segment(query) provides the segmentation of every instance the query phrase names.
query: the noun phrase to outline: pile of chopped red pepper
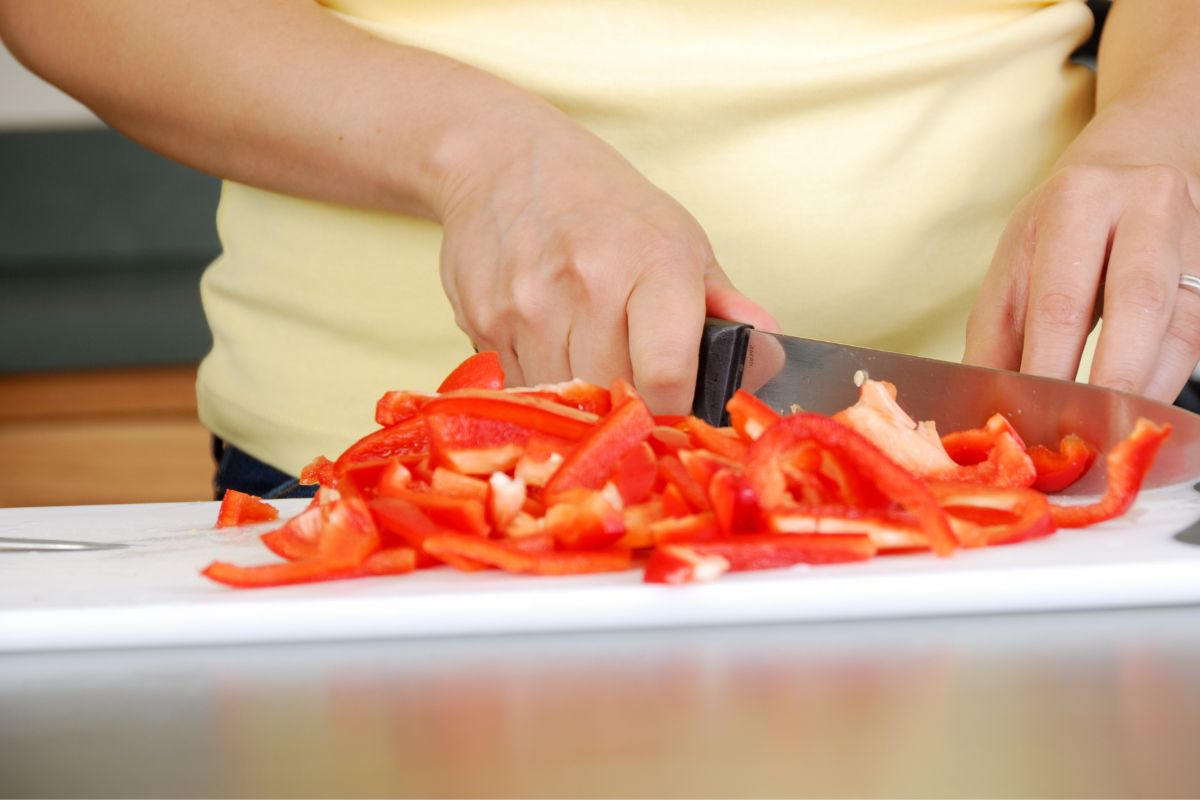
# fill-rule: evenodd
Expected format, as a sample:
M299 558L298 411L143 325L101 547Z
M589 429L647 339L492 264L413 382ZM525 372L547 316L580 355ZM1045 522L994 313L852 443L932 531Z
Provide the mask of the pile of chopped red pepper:
M646 583L684 583L711 580L727 572L866 560L880 554L930 550L943 557L958 549L1012 543L1114 518L1130 507L1169 428L1139 419L1129 437L1106 455L1107 489L1092 505L1055 506L1044 493L1068 487L1088 470L1097 453L1086 441L1069 434L1053 450L1039 444L1028 448L1005 418L996 414L980 428L939 436L931 423L916 423L897 405L894 386L866 380L857 404L831 417L802 412L782 416L751 395L740 391L727 404L732 426L719 429L695 417L654 416L631 385L619 379L609 389L579 381L527 389L507 389L497 355L482 352L460 365L434 393L391 391L379 400L375 417L382 427L353 444L335 462L321 457L304 469L300 482L320 485L312 503L301 513L260 538L283 561L251 567L215 561L203 573L215 581L238 587L257 587L365 576L390 575L443 565L467 572L494 569L536 576L624 571L640 563ZM221 505L218 527L274 520L276 510L256 497L230 490Z

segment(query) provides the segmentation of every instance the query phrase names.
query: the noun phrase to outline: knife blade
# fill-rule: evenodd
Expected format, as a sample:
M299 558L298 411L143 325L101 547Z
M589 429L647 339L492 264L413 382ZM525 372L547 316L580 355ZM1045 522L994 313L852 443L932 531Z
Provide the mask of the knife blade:
M1106 452L1129 435L1138 416L1173 427L1143 485L1150 488L1200 480L1200 415L1140 396L1085 384L764 332L747 325L709 319L705 326L693 413L713 424L727 424L724 406L737 388L746 389L780 412L787 413L794 407L829 415L855 403L859 397L854 375L861 370L873 379L890 381L898 388L898 402L914 420L933 420L941 433L981 426L992 413L1001 413L1013 424L1028 445L1043 444L1054 450L1063 434L1076 433ZM1103 491L1105 477L1102 460L1066 494L1095 494Z
M127 544L86 541L42 539L0 536L0 552L68 552L119 549L127 548Z

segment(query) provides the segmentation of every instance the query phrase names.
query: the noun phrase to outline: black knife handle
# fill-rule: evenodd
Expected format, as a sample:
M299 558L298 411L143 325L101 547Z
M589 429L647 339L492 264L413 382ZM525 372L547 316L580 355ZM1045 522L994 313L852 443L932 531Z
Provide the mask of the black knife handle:
M740 386L752 327L748 324L708 318L705 323L699 350L699 363L693 407L693 414L713 425L719 426L728 425L728 416L725 410L726 403Z

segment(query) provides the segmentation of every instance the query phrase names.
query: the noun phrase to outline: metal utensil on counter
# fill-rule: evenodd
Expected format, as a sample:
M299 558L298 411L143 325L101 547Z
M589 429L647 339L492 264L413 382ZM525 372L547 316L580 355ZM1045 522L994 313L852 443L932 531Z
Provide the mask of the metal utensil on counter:
M122 549L129 546L125 544L67 540L37 539L0 536L0 553L11 552L72 552L102 550Z

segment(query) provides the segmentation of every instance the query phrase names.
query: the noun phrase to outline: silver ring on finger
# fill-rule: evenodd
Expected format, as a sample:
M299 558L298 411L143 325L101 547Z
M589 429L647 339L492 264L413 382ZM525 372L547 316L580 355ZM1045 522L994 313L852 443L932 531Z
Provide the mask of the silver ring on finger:
M1200 277L1187 273L1180 274L1179 283L1179 288L1187 289L1200 294Z

